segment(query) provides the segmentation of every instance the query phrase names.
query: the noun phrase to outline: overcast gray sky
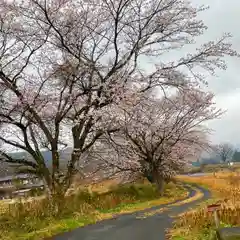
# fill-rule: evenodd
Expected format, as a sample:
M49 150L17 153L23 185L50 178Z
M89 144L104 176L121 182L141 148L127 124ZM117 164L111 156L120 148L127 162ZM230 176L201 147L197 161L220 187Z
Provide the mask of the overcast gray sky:
M225 71L221 71L217 72L218 77L211 77L207 79L209 83L209 89L215 93L217 106L227 111L221 119L212 121L207 125L215 131L211 136L211 140L216 143L221 142L230 142L239 146L240 148L240 59L234 58L226 58L228 69ZM239 27L240 19L240 0L191 0L193 4L199 6L203 4L210 7L208 10L200 13L199 18L201 18L208 27L208 29L201 38L201 41L206 42L221 37L223 33L230 32L233 36L232 41L234 49L236 49L240 54L240 31ZM177 57L182 56L184 50L180 51L179 49L177 53L170 54L167 58L178 55Z
M212 77L208 79L209 83L209 89L213 91L216 95L216 100L217 106L228 110L220 120L215 120L208 125L215 130L212 139L214 142L227 141L231 142L240 146L240 59L232 58L227 58L228 69L225 71L218 72L218 77ZM230 32L233 36L232 40L233 46L240 53L240 28L239 30L240 16L239 12L240 8L240 0L192 0L193 4L205 4L209 6L209 10L202 12L200 16L208 27L208 29L204 35L204 39L207 40L215 39L225 32Z
M216 77L210 77L206 79L208 81L209 85L208 89L215 93L217 107L227 110L220 120L215 120L207 124L213 131L211 138L212 142L216 143L223 142L230 142L240 148L240 59L227 57L226 60L228 67L226 71L218 71ZM208 29L204 34L204 35L196 39L196 43L199 47L199 44L220 38L225 33L231 33L233 36L231 40L234 49L240 53L240 30L239 26L240 20L240 0L190 0L194 5L199 6L204 5L209 6L209 9L200 13L199 18L203 20ZM175 52L164 55L164 59L172 60L176 57L177 59L185 55L187 51L194 52L197 46L191 45ZM158 57L157 61L159 61Z

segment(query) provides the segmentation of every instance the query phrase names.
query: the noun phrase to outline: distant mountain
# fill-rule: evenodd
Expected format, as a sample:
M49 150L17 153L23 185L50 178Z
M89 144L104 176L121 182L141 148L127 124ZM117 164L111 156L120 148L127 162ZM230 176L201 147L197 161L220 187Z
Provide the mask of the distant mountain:
M12 152L14 153L9 153L9 155L16 159L26 158L28 159L32 159L31 155L29 153L25 152ZM67 148L62 151L60 151L60 160L65 160L69 159L70 155L72 151L72 148ZM41 152L45 160L46 165L47 164L51 164L52 162L52 155L51 151L46 151L48 150Z
M0 161L0 177L3 177L16 174L15 173L15 167L12 166L12 164ZM69 148L61 152L60 153L60 166L62 167L66 167L67 163L71 153L71 148ZM33 158L26 152L12 152L14 153L9 153L10 156L15 159L27 159L29 160ZM45 160L45 162L48 167L51 167L52 161L52 156L51 151L42 151L43 156Z
M82 161L77 163L76 168L79 169L83 170L81 165L84 165L84 172L91 172L96 169L100 162L94 159L86 154L82 157ZM66 169L68 162L71 157L72 149L71 147L67 148L63 149L65 150L60 151L60 167L62 170ZM12 175L16 174L15 173L15 169L11 164L3 162L0 161L0 177L4 177ZM26 152L14 152L9 154L11 156L16 159L24 159L24 158L29 160L33 158ZM52 156L51 151L42 151L43 156L46 164L50 169L52 165ZM105 174L100 171L96 174L99 176L103 174L104 176ZM82 163L86 160L89 160L85 162L87 163Z

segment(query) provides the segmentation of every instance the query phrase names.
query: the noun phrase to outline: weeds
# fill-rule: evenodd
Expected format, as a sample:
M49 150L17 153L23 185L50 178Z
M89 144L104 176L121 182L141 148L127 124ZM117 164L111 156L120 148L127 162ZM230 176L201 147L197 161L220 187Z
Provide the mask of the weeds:
M205 176L195 177L191 177L183 176L177 178L187 182L196 183L207 187L213 192L214 198L209 201L212 203L217 203L221 204L221 208L218 212L219 218L221 222L221 227L240 226L240 177L238 173L230 173L223 172L215 174L210 174ZM207 239L209 240L213 239L213 235L215 234L215 225L214 220L213 213L208 213L206 207L207 203L195 209L185 213L179 216L178 220L176 221L175 226L170 232L170 239L177 240L203 240Z
M173 201L177 198L184 198L186 195L186 190L171 183L166 187L164 196L160 198L157 188L153 185L147 184L131 184L109 187L108 191L101 191L101 193L87 190L79 190L76 194L70 195L60 201L56 209L56 204L46 199L27 201L19 201L4 207L0 216L0 239L10 240L15 239L30 240L41 239L61 232L70 230L79 226L95 222L102 219L111 217L113 213L134 211L149 207L155 204L157 205L169 201Z

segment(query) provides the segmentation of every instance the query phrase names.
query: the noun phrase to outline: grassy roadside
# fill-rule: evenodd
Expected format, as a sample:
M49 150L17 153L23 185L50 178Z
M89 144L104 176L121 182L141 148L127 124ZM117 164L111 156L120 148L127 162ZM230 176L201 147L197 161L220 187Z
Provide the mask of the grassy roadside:
M213 225L206 222L206 224L200 220L204 219L203 214L205 214L205 210L207 205L212 204L219 200L219 198L215 192L210 189L209 185L204 182L192 178L184 177L177 178L186 183L196 183L200 186L205 188L211 191L211 198L205 201L198 204L193 208L189 209L189 211L184 213L177 216L173 216L176 220L173 228L169 230L168 234L168 238L172 240L209 240L213 239L215 233L215 229Z
M166 203L172 202L178 199L184 199L187 195L187 191L180 185L170 183L166 185L164 196L160 197L156 188L156 187L150 184L141 184L127 185L111 187L108 192L100 193L85 191L81 191L74 195L70 196L64 200L61 200L61 208L57 211L44 199L40 201L22 202L17 202L8 206L0 215L0 239L10 240L14 239L25 240L37 240L52 236L62 232L66 232L78 227L94 223L101 220L111 218L117 214L128 213Z
M215 203L221 203L221 208L219 212L220 223L220 227L225 227L240 226L240 207L239 200L240 185L238 185L240 179L236 176L232 174L226 173L221 173L216 175L210 175L202 177L178 177L181 181L185 181L187 183L196 183L210 190L212 195L210 199L200 204L194 208L185 213L178 216L175 223L173 228L169 232L169 239L174 240L210 240L214 239L216 230L213 215L212 213L207 213L206 208L207 205Z

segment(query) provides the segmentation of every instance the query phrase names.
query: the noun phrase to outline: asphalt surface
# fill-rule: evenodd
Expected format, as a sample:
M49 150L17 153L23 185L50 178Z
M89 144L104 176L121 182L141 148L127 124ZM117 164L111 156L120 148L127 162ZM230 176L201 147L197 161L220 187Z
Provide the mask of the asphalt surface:
M76 229L70 232L63 233L51 238L51 240L162 240L166 239L165 234L166 230L171 227L174 220L171 216L179 214L187 210L202 201L207 200L210 196L210 192L201 187L194 184L191 186L199 188L204 194L202 198L192 202L177 206L167 206L170 204L165 204L155 207L129 214L120 215L113 219L104 220L93 225L90 225ZM186 187L190 193L186 199L194 196L196 192L192 187ZM158 210L163 208L167 208L165 211L161 212L160 211L154 215L148 216L146 217L147 213ZM173 203L179 202L178 200ZM143 218L140 216L146 216Z

